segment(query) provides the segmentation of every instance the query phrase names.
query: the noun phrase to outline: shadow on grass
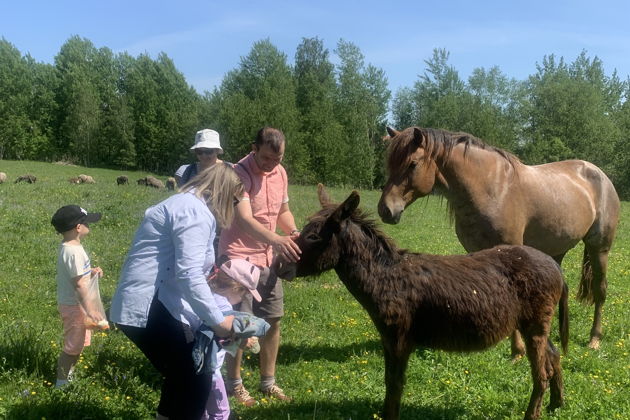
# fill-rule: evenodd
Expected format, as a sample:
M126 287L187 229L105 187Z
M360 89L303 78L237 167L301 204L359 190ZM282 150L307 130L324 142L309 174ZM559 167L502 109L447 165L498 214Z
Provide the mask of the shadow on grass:
M362 419L374 419L376 414L381 415L382 403L375 404L373 400L360 399L341 402L288 403L290 404L277 403L258 405L252 408L233 407L234 418L253 419L264 419L275 420L280 419L303 420L339 420ZM415 420L419 419L428 420L453 420L461 418L466 412L465 407L450 406L446 408L408 406L402 405L400 419Z
M114 412L104 410L103 407L96 403L87 401L51 401L36 403L30 401L12 405L6 413L6 419L34 420L49 419L80 420L107 420L113 418L121 418L127 420L146 419L147 413L139 413L132 409L127 410L123 409L119 409Z
M283 364L292 364L305 361L326 360L333 362L346 362L352 355L361 355L367 352L382 352L382 346L379 340L370 340L360 343L356 343L340 347L332 344L330 346L324 345L318 345L314 346L306 345L302 345L298 346L290 344L281 344L278 357L278 363Z

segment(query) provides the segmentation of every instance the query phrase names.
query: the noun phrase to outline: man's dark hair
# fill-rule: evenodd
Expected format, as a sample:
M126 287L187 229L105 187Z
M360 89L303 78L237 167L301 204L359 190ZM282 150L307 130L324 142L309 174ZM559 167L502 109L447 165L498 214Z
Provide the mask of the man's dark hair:
M269 127L264 127L258 131L254 144L259 148L265 145L267 145L276 153L280 152L280 147L286 142L285 137L281 130L275 128Z

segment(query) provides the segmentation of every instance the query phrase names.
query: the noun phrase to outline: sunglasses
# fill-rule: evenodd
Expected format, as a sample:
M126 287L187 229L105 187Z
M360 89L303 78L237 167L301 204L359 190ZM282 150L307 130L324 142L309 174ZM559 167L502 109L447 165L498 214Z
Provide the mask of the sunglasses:
M205 154L206 155L210 155L215 153L215 150L213 149L196 149L195 152L197 155L201 155Z

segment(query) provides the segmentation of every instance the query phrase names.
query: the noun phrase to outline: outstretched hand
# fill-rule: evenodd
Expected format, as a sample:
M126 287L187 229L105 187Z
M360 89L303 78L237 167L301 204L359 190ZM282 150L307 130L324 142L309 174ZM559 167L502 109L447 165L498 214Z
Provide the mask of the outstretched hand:
M288 236L284 236L276 235L276 240L272 244L275 254L287 261L291 262L295 262L299 261L301 252L297 244L293 241L292 237Z

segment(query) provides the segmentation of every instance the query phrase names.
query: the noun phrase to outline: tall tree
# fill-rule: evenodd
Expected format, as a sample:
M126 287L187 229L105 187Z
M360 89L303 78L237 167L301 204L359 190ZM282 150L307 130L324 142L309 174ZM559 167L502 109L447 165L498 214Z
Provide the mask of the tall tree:
M558 159L577 158L591 161L605 169L613 154L613 145L620 135L610 114L618 107L621 98L614 99L611 94L618 85L618 80L606 78L601 61L597 58L589 59L584 52L571 65L567 65L561 57L558 61L553 55L544 57L542 64L537 65L537 73L529 78L527 87L529 120L527 126L525 156L526 160L537 163L549 160L544 156L551 149L556 152Z
M347 168L345 184L370 188L374 186L376 165L381 163L376 146L384 130L385 112L390 94L384 74L380 69L370 66L366 69L363 55L357 46L349 42L340 40L335 51L341 61L336 68L338 84L338 92L336 104L336 112L345 132L345 143L344 147L347 151L340 160L343 166Z
M309 166L311 170L309 181L322 182L328 185L339 185L344 179L345 169L336 163L343 154L343 129L335 114L334 105L336 90L334 67L329 58L329 51L325 49L322 41L317 38L304 38L296 50L294 71L296 86L296 103L300 116L300 130L305 140L305 146L308 151Z
M251 143L257 131L264 126L272 126L283 131L287 140L287 146L284 163L293 182L301 182L310 178L306 148L299 130L299 115L296 104L295 88L291 69L287 63L286 55L278 50L269 40L265 39L254 44L248 55L242 58L238 68L229 72L223 80L220 88L215 94L213 100L220 104L219 130L224 140L227 158L238 160L251 150Z

